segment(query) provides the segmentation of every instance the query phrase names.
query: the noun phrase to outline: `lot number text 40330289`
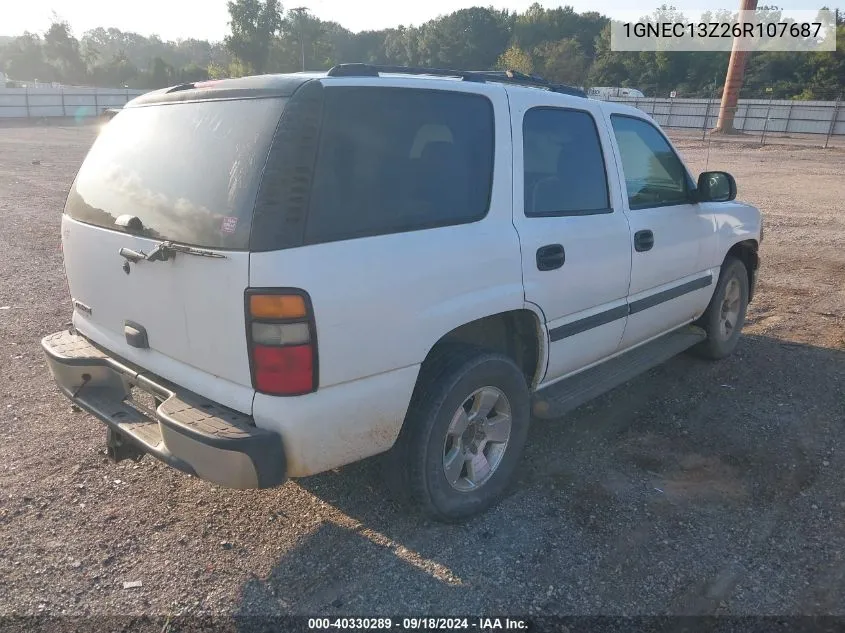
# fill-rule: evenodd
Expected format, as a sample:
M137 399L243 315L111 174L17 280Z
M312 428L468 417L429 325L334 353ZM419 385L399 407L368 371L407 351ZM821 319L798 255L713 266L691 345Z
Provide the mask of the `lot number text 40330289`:
M469 630L482 632L504 630L511 630L515 631L528 630L529 626L528 622L522 618L499 617L404 617L396 618L320 617L308 619L308 628L314 630L330 630L334 629L355 630L397 630L418 631Z

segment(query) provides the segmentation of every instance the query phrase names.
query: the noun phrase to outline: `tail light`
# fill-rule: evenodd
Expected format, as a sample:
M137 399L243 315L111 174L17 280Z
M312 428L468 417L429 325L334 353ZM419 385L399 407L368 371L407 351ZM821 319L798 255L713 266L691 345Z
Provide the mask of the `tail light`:
M290 289L249 289L246 295L247 338L253 386L259 392L271 395L290 396L306 394L315 391L317 387L317 356L316 333L310 299L304 291Z

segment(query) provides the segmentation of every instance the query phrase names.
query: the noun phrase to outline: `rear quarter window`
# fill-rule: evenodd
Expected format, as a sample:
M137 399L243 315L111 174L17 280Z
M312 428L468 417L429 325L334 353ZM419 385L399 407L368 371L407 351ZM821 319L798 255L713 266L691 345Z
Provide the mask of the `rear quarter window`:
M354 87L330 87L325 89L324 113L305 235L305 243L317 243L467 223L484 218L489 207L493 174L494 120L492 104L482 95L436 90Z

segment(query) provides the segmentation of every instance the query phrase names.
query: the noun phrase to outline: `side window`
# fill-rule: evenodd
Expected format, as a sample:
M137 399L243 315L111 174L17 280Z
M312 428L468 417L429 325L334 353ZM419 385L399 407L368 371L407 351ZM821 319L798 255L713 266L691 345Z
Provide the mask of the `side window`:
M585 215L611 212L604 159L596 126L593 117L584 111L542 107L529 110L523 118L524 192L525 216L552 216Z
M630 209L635 209L689 203L689 179L683 164L664 137L653 125L644 120L628 116L612 115L611 120L621 157Z
M494 124L492 104L483 95L432 90L359 87L326 87L326 99L305 238L307 244L459 224L478 220L486 215L490 201L493 168Z

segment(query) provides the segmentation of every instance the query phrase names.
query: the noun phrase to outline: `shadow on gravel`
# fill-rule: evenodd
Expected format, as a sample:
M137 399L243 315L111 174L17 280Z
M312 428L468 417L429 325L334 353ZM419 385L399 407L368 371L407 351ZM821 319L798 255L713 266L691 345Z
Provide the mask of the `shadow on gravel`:
M843 611L840 597L845 591L845 535L830 523L845 519L845 502L840 502L845 460L836 449L845 444L845 352L796 344L751 334L731 358L712 364L684 354L606 395L557 422L534 422L519 479L499 507L458 527L433 523L390 500L376 458L296 483L343 514L337 522L325 523L282 557L267 578L250 580L242 589L242 614L487 612L607 614L826 613Z

